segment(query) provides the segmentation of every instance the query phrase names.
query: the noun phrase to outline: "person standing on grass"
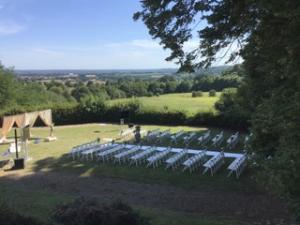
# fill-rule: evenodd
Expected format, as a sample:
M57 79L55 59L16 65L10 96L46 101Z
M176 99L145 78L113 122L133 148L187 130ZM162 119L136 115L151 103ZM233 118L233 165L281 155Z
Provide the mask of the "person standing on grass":
M134 133L135 135L135 143L140 143L141 139L141 134L140 130L141 132L141 127L140 126L136 126L135 129Z

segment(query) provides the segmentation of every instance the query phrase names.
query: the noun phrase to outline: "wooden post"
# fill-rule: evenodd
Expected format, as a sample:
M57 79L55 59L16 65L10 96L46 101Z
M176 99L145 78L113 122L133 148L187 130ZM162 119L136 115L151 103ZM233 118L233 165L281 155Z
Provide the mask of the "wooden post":
M17 129L15 129L15 141L16 155L16 159L20 158L19 157L18 153L18 149L17 136Z

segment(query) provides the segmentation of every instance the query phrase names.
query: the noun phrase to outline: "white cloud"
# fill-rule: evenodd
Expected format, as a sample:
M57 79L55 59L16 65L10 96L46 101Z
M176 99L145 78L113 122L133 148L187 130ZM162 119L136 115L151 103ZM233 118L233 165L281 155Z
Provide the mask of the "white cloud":
M191 51L197 49L195 48L199 48L200 42L199 40L191 40L187 42L184 44L184 50L187 51Z
M25 26L18 24L14 22L1 22L0 20L0 35L9 35L18 33L23 31L24 29L25 31Z
M33 52L45 55L54 56L61 56L65 54L62 52L49 49L45 48L35 48L31 50L33 51Z
M129 43L133 46L134 46L142 48L153 49L163 48L158 44L160 43L151 40L143 39L145 40L141 39L142 40L136 39L138 40L134 40Z
M134 40L133 40L125 42L114 42L105 44L104 47L115 48L130 48L147 49L158 49L162 48L159 44L158 42L152 40L144 39L136 39Z

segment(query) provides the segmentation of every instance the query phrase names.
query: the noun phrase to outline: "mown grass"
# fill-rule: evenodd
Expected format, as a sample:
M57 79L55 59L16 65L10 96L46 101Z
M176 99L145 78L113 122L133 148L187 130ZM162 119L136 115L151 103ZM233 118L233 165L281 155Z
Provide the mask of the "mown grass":
M31 141L29 145L29 154L32 159L28 163L24 173L32 173L52 171L57 172L68 172L76 175L79 177L88 177L99 176L116 177L139 182L154 183L159 183L173 185L186 189L203 187L203 185L210 187L217 187L221 189L232 190L248 189L253 188L246 173L239 181L232 177L227 179L226 165L214 178L208 175L202 176L200 171L190 174L187 172L182 174L181 170L171 171L166 171L163 166L156 169L145 168L144 166L138 167L131 167L127 165L118 165L111 163L102 164L98 162L78 160L74 161L64 156L73 146L94 140L98 138L117 138L121 130L127 126L92 124L85 125L63 126L55 127L55 134L59 139L54 142L42 142ZM21 187L15 186L13 181L3 182L0 186L0 190L4 199L16 208L20 212L35 216L43 220L47 220L49 213L55 205L63 201L69 201L77 197L72 194L59 193L47 188L24 192ZM198 224L203 225L214 224L218 225L227 224L240 224L236 222L228 223L227 220L222 221L198 215L190 215L183 213L170 212L148 208L138 208L143 214L150 217L154 225L172 224L177 225L181 224L190 225ZM150 130L158 128L162 130L171 129L171 133L181 130L203 132L208 128L202 128L178 126L174 127L158 126L142 126L142 129ZM34 128L31 133L37 137L47 137L49 133L49 129L45 128ZM8 146L4 145L0 147L0 152L3 152ZM218 129L212 132L218 132ZM228 131L227 136L231 133Z
M2 194L1 201L5 201L9 206L23 215L32 216L36 218L40 221L46 222L50 220L51 213L55 207L59 204L73 201L77 196L70 194L55 193L48 190L40 190L24 191L19 187L13 184L6 185L5 183L0 186L1 196ZM144 216L150 219L150 223L154 225L224 225L238 225L243 224L238 221L232 220L225 218L221 220L216 218L208 217L191 213L186 213L174 212L166 210L160 210L153 208L138 207L134 207L134 209Z
M32 216L41 221L48 222L50 219L51 213L56 206L63 203L70 202L78 197L77 195L61 193L50 191L47 188L39 190L32 189L31 191L23 191L22 187L11 184L2 183L0 187L1 195L1 201L5 201L9 206L23 215ZM235 220L224 218L223 219L210 217L193 213L184 213L152 208L138 207L132 207L142 215L150 219L150 223L153 225L224 225L236 225L245 224Z
M136 100L141 103L142 109L146 110L157 111L185 111L189 115L193 115L199 112L215 112L215 108L214 106L216 102L220 98L220 93L217 93L217 96L213 97L209 97L207 92L204 92L202 97L197 97L193 98L191 93L171 94L166 94L158 96L146 97L141 97L121 99L112 100L108 101L108 104L111 105L129 102L133 100Z

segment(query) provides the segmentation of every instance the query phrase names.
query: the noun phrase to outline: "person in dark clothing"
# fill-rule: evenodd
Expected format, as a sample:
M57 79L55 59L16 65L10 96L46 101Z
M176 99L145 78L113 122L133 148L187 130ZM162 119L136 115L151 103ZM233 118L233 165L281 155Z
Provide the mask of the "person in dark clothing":
M141 139L141 127L140 126L136 126L135 129L134 133L135 135L135 141L136 143L140 143Z

